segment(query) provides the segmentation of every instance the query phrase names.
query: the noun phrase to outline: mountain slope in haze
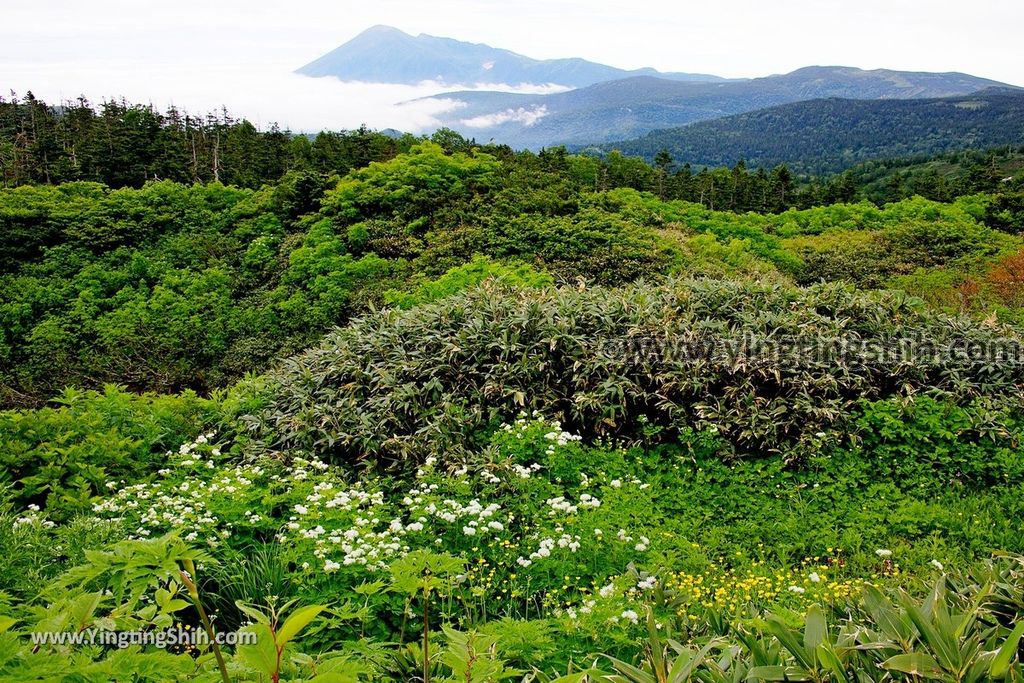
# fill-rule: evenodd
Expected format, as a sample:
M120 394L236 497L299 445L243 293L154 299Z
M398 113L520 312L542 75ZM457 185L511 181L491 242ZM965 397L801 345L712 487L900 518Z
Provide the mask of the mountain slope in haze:
M931 73L878 70L867 71L851 67L815 66L784 74L747 80L710 83L682 82L645 76L600 83L568 92L543 95L526 95L491 92L455 92L437 96L459 103L440 117L442 124L474 138L534 149L549 145L599 143L641 136L648 132L798 101L823 98L880 99L933 98L962 95L1005 84L961 73Z
M945 98L895 100L819 99L788 104L656 132L634 139L599 146L604 151L618 150L625 154L652 158L661 150L667 150L677 162L703 166L728 166L743 158L748 166L772 167L784 162L799 171L814 173L836 172L870 159L940 153L953 150L1024 144L1024 89L993 88L968 95Z
M488 83L516 85L527 84L543 85L554 84L574 88L635 75L656 75L666 79L689 81L723 81L719 76L682 73L660 73L653 69L625 70L576 58L565 59L537 60L504 49L423 34L412 36L389 26L375 26L328 53L298 69L297 73L315 77L332 76L344 80L382 83L415 84L425 81L436 81L450 85Z

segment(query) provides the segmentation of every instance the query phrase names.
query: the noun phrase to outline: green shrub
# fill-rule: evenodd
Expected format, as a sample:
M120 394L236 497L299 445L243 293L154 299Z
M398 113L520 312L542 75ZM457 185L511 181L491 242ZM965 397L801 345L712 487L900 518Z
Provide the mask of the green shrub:
M499 163L494 157L481 153L466 154L459 151L448 156L438 144L423 142L387 162L373 162L368 167L354 171L340 181L336 188L327 192L321 203L323 214L344 225L349 225L373 218L396 218L408 224L415 222L428 224L438 210L471 201L478 193L486 193L495 184Z
M1019 415L986 401L960 406L923 396L913 401L888 400L866 403L856 425L864 455L882 478L890 477L909 487L940 489L953 486L986 487L1024 480L1024 460L1020 456L1020 443L1024 430Z
M553 281L550 275L537 271L525 264L496 262L485 256L478 256L468 263L449 270L439 278L422 282L411 291L388 290L384 294L384 302L406 309L424 303L436 301L478 285L486 281L500 282L505 285L515 287L539 287L552 285Z
M149 474L163 463L168 452L199 433L212 416L211 404L191 393L176 396L132 395L110 385L103 393L66 390L58 400L58 407L32 410L0 412L0 468L12 487L13 500L20 506L35 504L45 506L50 516L58 520L87 509L95 496L106 493L108 485L117 486L120 480L134 480Z
M271 380L269 408L251 418L252 429L275 448L307 450L334 461L400 463L434 454L456 455L518 410L539 410L587 437L610 436L636 442L651 425L663 429L662 439L689 428L716 429L737 449L748 452L789 450L821 431L847 428L859 400L912 394L922 390L963 400L982 395L1012 399L1021 388L1024 370L1018 362L984 361L956 352L958 348L1013 349L1019 338L969 320L928 312L899 293L861 294L834 284L798 290L775 285L695 280L659 286L636 285L617 290L569 288L523 291L487 287L408 311L371 314L328 336L319 346L287 361Z

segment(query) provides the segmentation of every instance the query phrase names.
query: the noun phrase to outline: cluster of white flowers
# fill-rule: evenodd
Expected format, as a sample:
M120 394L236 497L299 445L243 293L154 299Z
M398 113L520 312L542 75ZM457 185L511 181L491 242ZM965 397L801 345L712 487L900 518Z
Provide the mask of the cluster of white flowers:
M541 465L534 463L529 466L524 466L517 463L512 463L510 468L517 477L521 479L530 479L533 474L541 469Z
M461 524L466 535L475 535L477 531L465 532L466 527L476 530L499 530L504 528L503 523L496 527L490 524L501 510L501 505L496 503L485 505L475 497L465 504L453 499L448 498L437 500L425 494L432 493L437 486L432 485L426 489L413 489L403 500L410 515L417 517L418 521L425 522L427 518L434 518L450 524ZM512 517L507 517L509 522Z
M427 458L417 472L419 476L404 493L388 497L373 484L351 484L327 464L314 458L293 457L287 467L270 461L217 465L212 458L220 455L212 434L205 434L169 455L161 483L127 485L123 482L108 484L114 493L93 507L99 518L129 522L133 538L147 537L173 529L181 529L185 539L215 546L251 526L275 524L265 495L267 486L286 491L286 515L277 531L277 540L295 548L310 561L299 564L308 571L337 572L349 566L377 572L428 540L442 546L446 535L469 537L474 545L492 542L497 536L504 545L522 544L517 563L522 568L560 553L578 553L584 545L580 535L557 524L559 515L583 515L602 506L602 501L591 493L555 495L545 501L549 516L555 517L556 526L519 533L514 515L484 497L485 485L528 478L544 468L539 463L525 464L510 459L482 469L466 464L455 472L457 487L449 492L443 481L434 478L437 458ZM580 439L534 414L532 419L523 414L505 431L539 438L542 434L549 452ZM594 491L593 484L608 480L603 472L589 475L580 472L581 488ZM634 548L645 551L651 541L642 535ZM620 529L618 539L634 545L633 537ZM594 538L604 538L601 529L593 529ZM457 492L475 490L479 498ZM584 604L575 606L577 613L586 613ZM612 488L622 487L623 482L613 479Z
M323 572L332 573L344 566L360 566L372 569L383 569L394 559L410 552L410 547L404 540L405 534L422 530L425 519L405 523L402 518L396 517L386 504L383 492L366 490L358 485L346 488L338 482L328 479L315 483L311 493L303 501L292 506L295 513L277 537L279 541L286 542L295 538L312 542L314 556L324 561Z
M578 507L569 501L563 496L553 498L549 498L546 503L551 509L548 515L554 515L559 512L567 514L573 514L578 511Z
M639 490L645 490L650 487L650 483L644 482L638 478L634 477L627 482ZM614 489L621 489L624 485L623 479L613 478L608 483L609 486Z
M555 431L548 432L545 436L546 439L553 442L559 446L564 446L572 442L577 442L582 440L581 435L574 435L565 431L560 431L561 427L560 423L554 422L552 425Z
M587 493L581 494L577 503L572 503L563 496L550 498L545 502L550 508L549 515L554 515L558 513L571 514L577 513L580 507L596 509L601 506L601 501L597 498Z
M572 553L576 553L581 547L581 537L578 535L563 533L563 528L559 527L555 531L561 534L557 538L547 537L540 539L537 550L531 552L527 558L520 556L516 561L518 565L525 568L530 566L536 561L550 557L555 548L565 549Z
M636 588L642 591L647 591L653 589L657 584L657 579L655 575L651 575L644 578L637 582Z
M209 546L216 546L231 535L231 523L222 521L208 506L210 498L218 493L232 495L252 484L252 472L237 468L219 474L210 482L185 481L172 489L165 489L145 483L125 486L123 481L118 484L122 487L113 495L93 505L93 512L102 518L118 522L130 519L138 521L138 525L128 534L132 538L144 538L173 529L189 530L183 537L186 541L192 542L202 538Z
M650 544L650 540L648 537L641 535L638 543L635 544L634 549L639 552L643 552L647 550ZM624 529L620 529L617 534L618 540L625 543L630 543L635 539Z
M12 526L16 529L21 526L28 525L38 525L47 528L52 528L56 524L51 520L45 519L39 506L35 504L30 504L23 515L15 519Z
M581 441L583 437L563 430L560 422L556 420L548 423L538 411L534 411L529 416L526 412L521 412L513 424L502 424L501 429L506 432L512 433L517 439L523 439L527 432L536 427L542 427L548 430L544 435L545 439L550 442L545 449L547 455L553 455L558 447L563 447L571 443Z
M887 558L892 556L892 551L888 549L876 549L875 554L882 558Z
M562 616L563 613L571 619L576 620L581 614L584 615L591 613L596 604L596 600L590 599L582 603L578 608L574 607L567 607L564 611L560 608L556 608L554 612L556 616Z

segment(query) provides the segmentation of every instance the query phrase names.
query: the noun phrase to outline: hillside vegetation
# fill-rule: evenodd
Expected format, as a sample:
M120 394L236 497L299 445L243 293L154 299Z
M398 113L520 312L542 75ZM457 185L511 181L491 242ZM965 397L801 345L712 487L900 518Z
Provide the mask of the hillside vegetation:
M684 127L655 131L640 138L601 145L601 149L612 150L653 160L658 151L667 150L675 159L695 165L722 166L743 158L749 165L769 167L785 163L800 172L816 174L839 172L861 161L891 157L938 154L950 151L1021 144L1024 139L1024 92L1017 90L992 88L968 95L941 99L883 100L819 99L803 101L695 123Z
M1024 628L1024 255L1020 184L969 171L944 198L903 197L881 205L859 199L855 173L798 187L790 171L691 170L614 155L601 160L551 150L537 155L474 145L453 134L395 141L362 130L316 140L336 153L233 186L205 176L104 180L96 168L27 160L0 197L0 483L0 679L16 681L537 681L1021 681ZM163 643L102 641L124 633L205 634ZM965 168L994 168L998 156L981 155Z
M1023 297L1018 265L1022 243L1015 195L973 195L949 204L914 198L881 207L862 202L767 214L712 211L692 202L663 200L625 187L598 193L585 189L598 169L589 159L556 155L504 161L483 152L446 153L436 144L423 143L390 161L371 164L335 181L312 173L290 174L279 184L252 191L216 184L189 186L163 181L120 191L81 182L0 190L0 221L6 241L0 266L0 308L5 322L0 343L0 378L6 403L36 405L70 385L95 389L112 382L145 391L212 390L315 342L323 333L373 307L436 298L493 277L515 283L578 282L615 285L657 275L754 276L802 284L841 279L863 287L899 286L943 310L1017 321ZM724 184L719 202L748 202L761 178L785 192L784 178L735 173L661 176L645 165L650 184Z

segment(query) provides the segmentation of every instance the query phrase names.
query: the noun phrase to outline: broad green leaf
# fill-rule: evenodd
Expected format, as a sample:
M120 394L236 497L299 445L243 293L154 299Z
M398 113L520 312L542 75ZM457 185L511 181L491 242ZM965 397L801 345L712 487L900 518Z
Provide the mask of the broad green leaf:
M812 605L807 613L804 636L804 644L807 651L809 652L814 650L827 641L828 637L827 622L823 611L819 605Z
M269 618L265 613L258 609L241 601L236 601L235 603L237 608L243 613L251 618L254 623L268 625L270 624Z
M904 607L920 633L924 641L948 671L958 671L961 664L961 655L950 634L943 633L930 623L927 617L908 595L903 594L902 599ZM934 611L934 600L930 605Z
M801 644L794 633L777 617L771 616L766 625L767 630L779 640L779 641L801 665L807 669L811 669L814 665L811 657Z
M277 673L278 659L278 653L275 643L273 634L268 626L264 624L258 624L243 628L240 632L256 632L256 642L251 644L241 644L236 647L236 658L246 666L266 676L272 676Z
M748 680L752 679L770 681L805 681L810 679L806 675L790 667L776 666L758 666L748 670L747 676Z
M850 680L846 673L845 667L838 655L829 644L823 643L817 647L816 652L817 658L825 668L832 672L833 676L840 681L846 682Z
M913 628L912 623L904 620L889 600L881 592L876 586L866 586L864 593L864 599L865 607L875 622L889 637L905 643L909 641Z
M893 656L881 664L886 670L894 670L904 673L932 678L943 678L943 671L937 661L929 655L922 653L912 653Z
M278 630L276 636L276 643L278 648L282 648L289 642L304 628L318 616L325 608L323 605L313 605L300 608L292 613Z
M616 671L621 674L628 677L632 683L657 683L655 676L640 669L632 665L612 657L608 657Z
M359 683L359 679L358 675L338 672L327 672L317 675L310 680L310 683Z

